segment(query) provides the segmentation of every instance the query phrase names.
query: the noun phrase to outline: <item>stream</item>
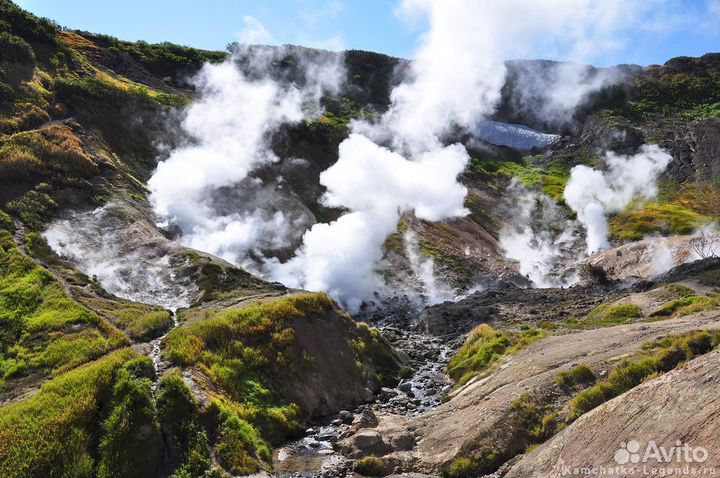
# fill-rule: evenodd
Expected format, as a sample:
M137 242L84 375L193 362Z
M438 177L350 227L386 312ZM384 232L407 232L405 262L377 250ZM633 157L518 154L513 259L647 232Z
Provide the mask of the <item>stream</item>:
M273 459L274 476L296 478L353 476L353 462L344 457L338 449L338 441L348 436L352 423L362 421L369 411L399 414L411 419L440 405L444 396L452 390L451 382L444 371L451 357L459 345L458 336L436 337L423 332L416 319L417 314L412 313L406 308L390 307L386 309L378 309L373 315L355 318L365 321L378 328L398 352L404 357L413 371L412 377L401 381L395 388L382 388L371 403L361 405L352 410L341 411L338 415L320 418L309 425L304 438L288 443L274 450Z
M152 392L155 393L160 378L166 368L165 364L162 360L162 353L163 349L162 345L164 340L169 334L174 329L179 325L177 314L177 308L173 309L170 309L172 321L172 325L165 334L151 341L152 349L150 353L150 356L153 362L156 379L152 386Z

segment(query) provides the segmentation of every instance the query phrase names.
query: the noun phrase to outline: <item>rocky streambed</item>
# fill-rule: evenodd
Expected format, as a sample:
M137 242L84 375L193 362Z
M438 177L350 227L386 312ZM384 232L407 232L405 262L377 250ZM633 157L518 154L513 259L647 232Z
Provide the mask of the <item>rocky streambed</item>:
M354 435L353 439L365 440L364 446L372 449L374 436L355 436L357 430L374 427L378 424L377 414L393 414L400 419L415 417L440 405L452 388L451 382L444 371L449 361L461 340L456 336L435 337L424 332L411 309L390 308L379 309L371 315L361 318L379 329L405 361L412 374L399 382L394 388L382 387L369 403L363 404L351 410L345 410L334 416L319 418L312 422L301 439L288 443L274 451L274 475L281 477L332 477L353 476L355 454L351 447L342 444L345 439ZM409 435L405 443L397 443L399 447L415 445Z

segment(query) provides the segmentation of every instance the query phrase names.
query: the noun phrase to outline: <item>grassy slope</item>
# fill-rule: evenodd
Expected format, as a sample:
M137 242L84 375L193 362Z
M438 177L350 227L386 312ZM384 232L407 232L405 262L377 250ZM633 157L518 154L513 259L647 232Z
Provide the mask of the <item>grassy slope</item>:
M48 271L36 265L34 261L20 251L11 234L5 229L0 229L0 324L0 394L4 388L10 391L17 385L21 387L47 376L54 376L93 359L128 343L127 337L108 322L68 297L63 288Z

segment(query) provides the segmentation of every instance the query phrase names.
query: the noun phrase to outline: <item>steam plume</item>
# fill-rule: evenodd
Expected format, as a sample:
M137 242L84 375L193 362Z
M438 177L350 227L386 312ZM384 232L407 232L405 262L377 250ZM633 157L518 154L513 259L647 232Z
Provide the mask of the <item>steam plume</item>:
M59 255L71 260L87 275L98 280L104 289L119 297L138 302L160 306L173 310L190 305L197 288L187 277L181 277L176 273L185 265L181 258L172 255L169 250L156 242L148 243L148 236L142 231L146 227L140 222L130 223L122 213L123 208L114 202L91 211L73 214L70 218L53 223L43 234L50 247Z
M426 296L428 305L432 305L455 299L456 295L452 289L437 278L434 272L434 261L432 257L428 258L423 258L420 252L416 233L411 230L407 230L404 235L404 243L407 256L414 274L420 280L422 287L422 291Z
M558 272L577 258L575 253L578 236L577 231L580 224L567 218L560 206L548 196L540 192L531 191L514 181L508 189L513 201L512 207L506 208L503 215L505 225L501 231L499 239L505 256L519 262L519 272L530 280L535 287L555 287L572 285L576 277L560 277Z
M622 210L634 199L650 199L657 195L657 178L670 162L672 157L656 145L644 145L638 154L629 157L607 152L604 160L608 170L602 171L582 165L575 166L571 171L571 177L564 191L565 202L574 211L586 230L587 251L588 255L608 248L608 223L605 214Z
M291 260L283 262L272 256L266 258L263 273L292 286L327 291L352 310L383 285L375 270L386 237L395 230L400 214L411 213L422 220L435 221L467 214L463 206L466 190L457 180L470 158L462 145L445 146L458 131L472 131L477 122L494 111L506 78L506 60L553 51L564 58L591 59L592 47L606 50L636 12L638 3L621 0L562 0L482 2L474 0L405 0L398 11L403 18L426 16L430 24L406 78L392 93L389 108L377 123L353 122L351 135L339 147L339 160L319 178L327 190L322 203L348 211L331 224L316 224L302 235L302 245ZM269 137L283 124L296 122L318 111L317 102L323 93L336 91L341 74L338 56L320 61L302 58L300 82L271 76L274 50L252 50L240 49L225 64L205 66L196 81L202 99L188 109L182 127L190 139L161 164L150 182L153 206L161 216L178 224L182 231L182 242L240 264L250 254L263 257L265 250L293 244L308 225L307 215L282 209L278 185L259 184L249 174L254 169L278 160L268 147ZM264 190L272 199L270 208L229 198L248 198L237 192L253 188ZM238 60L250 62L240 70Z
M206 64L194 80L201 98L187 109L181 126L188 139L186 144L172 151L167 159L159 164L148 185L152 192L151 201L158 215L178 225L183 232L182 243L220 256L235 263L241 262L249 250L285 247L299 228L302 232L303 218L298 214L287 218L288 213L270 208L273 202L282 202L274 187L264 189L260 181L247 177L254 169L279 160L270 149L270 137L282 124L295 123L320 112L319 99L324 93L337 91L342 73L341 56L330 54L305 58L296 51L238 46L229 60L221 64ZM292 82L273 79L269 73L274 62L288 54L296 54L303 76ZM251 207L257 202L247 199L247 191L252 191L254 196L264 194L263 206Z

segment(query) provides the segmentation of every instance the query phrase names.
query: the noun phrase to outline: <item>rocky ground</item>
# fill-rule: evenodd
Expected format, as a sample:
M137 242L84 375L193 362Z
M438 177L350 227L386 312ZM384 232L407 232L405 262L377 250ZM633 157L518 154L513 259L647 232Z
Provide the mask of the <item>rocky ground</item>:
M698 278L717 268L717 259L680 266L651 281L640 281L631 286L516 290L509 288L479 293L458 303L432 307L417 315L399 307L364 317L377 325L413 368L414 374L395 388L384 388L371 403L321 421L309 429L305 438L276 451L276 469L281 476L350 476L354 460L370 455L381 457L388 474L407 476L417 472L436 476L465 451L489 441L501 449L513 449L514 432L507 424L508 409L524 395L561 409L570 397L555 389L558 374L585 363L599 377L605 377L621 360L637 355L646 343L671 335L700 330L720 330L720 312L712 309L664 320L638 320L631 323L580 330L560 329L548 333L547 337L508 357L461 387L455 388L443 373L447 360L462 342L463 335L429 335L428 330L440 331L453 319L469 325L483 321L482 315L467 316L480 308L493 306L507 315L486 314L485 321L504 325L538 320L528 309L542 310L543 317L560 324L562 319L583 315L600 303L637 305L647 318L671 300L665 292L667 284L689 288L700 296L712 297L716 290ZM715 446L710 436L702 431L706 425L714 427L715 405L711 400L702 413L693 413L690 406L703 395L691 392L713 386L716 374L710 372L718 356L716 352L689 362L668 374L657 377L587 414L533 452L523 456L523 448L509 454L518 456L501 467L498 475L519 476L552 476L553 466L561 457L572 466L608 464L618 444L628 436L647 441L654 436L673 437L680 433L707 447ZM673 398L673 389L677 384L690 396L682 404ZM614 410L622 410L619 416L606 417ZM611 420L616 426L600 424L600 420ZM589 432L602 427L602 435Z

